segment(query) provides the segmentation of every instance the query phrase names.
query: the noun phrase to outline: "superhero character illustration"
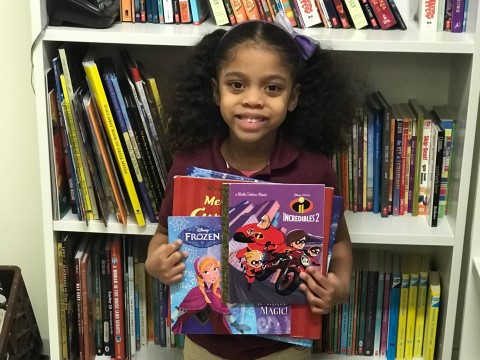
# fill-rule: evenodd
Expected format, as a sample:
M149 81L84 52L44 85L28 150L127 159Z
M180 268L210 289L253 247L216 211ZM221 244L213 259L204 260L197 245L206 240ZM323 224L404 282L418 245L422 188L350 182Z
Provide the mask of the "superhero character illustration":
M174 323L172 330L175 333L190 333L232 334L230 326L242 333L251 329L248 325L240 324L233 317L228 307L222 300L221 290L219 285L221 280L220 273L220 262L212 256L198 257L194 263L196 274L197 286L190 290L171 316Z
M279 253L284 252L287 248L285 241L285 237L283 232L271 225L271 221L269 215L264 215L257 224L247 224L238 228L234 234L233 239L238 242L247 243L247 247L238 251L236 255L238 259L242 259L247 251L256 250L263 252L267 251Z
M249 290L251 285L255 280L255 275L261 271L262 271L262 267L263 261L262 262L263 254L260 250L251 250L244 253L245 260L241 262L245 270L244 275L247 282Z

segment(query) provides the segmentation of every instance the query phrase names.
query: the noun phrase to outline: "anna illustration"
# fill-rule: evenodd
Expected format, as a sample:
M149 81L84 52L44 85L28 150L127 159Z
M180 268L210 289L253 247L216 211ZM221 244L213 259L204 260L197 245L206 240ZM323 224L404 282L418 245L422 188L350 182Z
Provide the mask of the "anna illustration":
M198 257L194 263L196 274L197 286L190 290L171 316L174 323L172 330L175 333L198 334L232 334L230 326L232 326L241 333L252 329L247 325L240 324L235 320L228 307L222 300L221 290L219 286L221 278L220 273L220 262L212 256Z

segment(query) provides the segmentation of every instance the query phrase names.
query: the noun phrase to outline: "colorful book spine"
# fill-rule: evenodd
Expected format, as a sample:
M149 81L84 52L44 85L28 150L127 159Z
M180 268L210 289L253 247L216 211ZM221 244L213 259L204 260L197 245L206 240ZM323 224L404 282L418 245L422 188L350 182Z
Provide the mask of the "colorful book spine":
M417 299L417 307L415 323L415 330L414 343L413 358L421 358L422 354L424 339L425 318L426 304L428 289L428 273L430 265L430 260L429 255L422 255L420 272L419 273L419 279Z
M410 278L408 298L408 304L407 317L405 339L405 352L404 358L410 360L412 359L414 346L416 314L417 310L418 293L420 273L421 260L421 256L417 254L409 255L410 267Z
M111 145L126 188L128 193L135 217L139 226L145 226L145 220L131 174L120 140L110 108L97 66L94 60L87 60L82 63L93 94Z
M381 29L385 30L390 28L396 25L396 20L393 14L387 1L385 0L368 0L371 5L376 18Z
M355 28L360 29L368 26L368 23L366 18L361 7L359 0L345 0L345 4L349 13Z
M437 32L438 30L439 4L440 0L419 0L418 3L419 8L418 11L418 17L419 27L420 31Z
M465 1L467 0L453 0L452 8L451 25L451 32L458 33L463 32L463 25L465 13Z
M403 359L405 354L405 342L408 307L409 291L410 277L408 257L405 255L401 255L401 264L400 268L402 281L401 281L400 296L398 318L397 342L396 347L396 359Z
M392 283L390 293L390 304L388 329L388 336L387 349L386 354L387 360L395 360L396 358L397 339L398 331L398 324L400 301L400 295L402 283L402 274L400 270L400 259L399 255L395 254L392 257L392 272L391 279Z
M256 4L255 0L241 0L247 16L248 20L261 20L259 10Z
M429 271L429 285L427 297L427 303L425 323L423 354L423 360L433 360L435 353L435 344L440 304L441 287L440 282L439 273L436 271Z

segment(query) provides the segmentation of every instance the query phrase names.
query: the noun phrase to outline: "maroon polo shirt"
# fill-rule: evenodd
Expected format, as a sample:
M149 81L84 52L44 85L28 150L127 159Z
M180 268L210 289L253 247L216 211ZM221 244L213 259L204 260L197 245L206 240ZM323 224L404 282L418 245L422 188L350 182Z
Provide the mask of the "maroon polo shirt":
M335 188L335 193L338 193L336 173L325 155L317 154L304 150L298 149L287 141L280 132L270 162L264 169L255 173L250 177L277 183L315 183L324 184ZM188 335L191 340L212 353L225 359L240 360L253 360L289 348L290 344L250 335ZM187 167L192 166L244 176L241 172L228 166L219 149L224 139L217 137L211 142L193 152L181 152L176 155L168 176L168 180L165 194L159 214L159 224L167 229L167 218L172 214L173 196L173 179L175 175L185 175Z

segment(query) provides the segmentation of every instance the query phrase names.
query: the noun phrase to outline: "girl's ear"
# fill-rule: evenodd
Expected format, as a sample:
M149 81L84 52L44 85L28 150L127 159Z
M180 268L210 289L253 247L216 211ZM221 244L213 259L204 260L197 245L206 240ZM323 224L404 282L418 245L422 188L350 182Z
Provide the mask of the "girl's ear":
M298 102L298 98L300 94L300 84L296 84L293 88L290 97L288 107L288 111L292 112L293 111L294 111L296 107Z
M220 104L220 97L218 84L216 80L217 79L212 78L211 80L211 84L213 93L213 97L214 101L218 107Z

